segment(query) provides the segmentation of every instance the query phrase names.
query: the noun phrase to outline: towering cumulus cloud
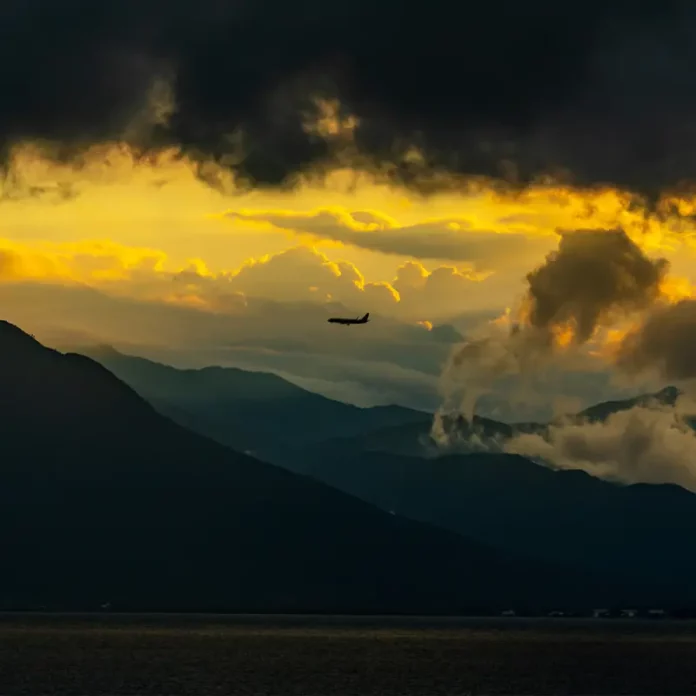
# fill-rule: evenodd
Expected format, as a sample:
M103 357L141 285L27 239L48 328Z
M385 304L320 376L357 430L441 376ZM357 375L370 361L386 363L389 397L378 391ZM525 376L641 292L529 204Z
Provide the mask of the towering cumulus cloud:
M694 178L696 166L696 48L696 6L689 0L590 0L571 6L549 0L501 0L470 7L440 0L423 3L363 0L337 4L317 1L245 0L7 0L0 9L0 90L3 106L0 116L0 140L6 151L16 140L50 140L61 157L90 142L124 138L141 148L175 145L236 168L253 182L275 184L332 154L326 135L350 131L356 160L403 181L423 184L423 170L502 177L523 184L545 174L570 177L577 184L609 183L650 195ZM316 98L340 100L342 128L307 128L308 121L325 119Z
M547 256L544 263L527 275L527 288L517 322L497 322L486 327L481 336L474 336L454 351L444 372L442 382L446 402L445 411L454 409L462 412L470 421L477 398L490 389L496 379L509 375L528 375L541 366L546 366L564 347L585 345L599 328L651 307L659 296L669 265L665 259L651 259L621 230L578 230L561 233L558 249ZM443 425L437 417L436 428L441 431Z
M527 288L518 324L491 326L483 337L463 344L454 353L443 378L450 404L434 420L432 434L443 446L489 449L494 444L481 438L470 423L476 399L498 376L514 374L525 376L539 367L546 368L560 355L578 354L570 349L583 347L596 337L599 329L620 325L628 318L633 327L607 353L618 372L631 375L648 372L665 381L687 386L696 376L696 300L672 298L667 276L669 265L665 259L651 259L621 230L582 230L562 234L558 250L548 255L544 263L527 275ZM581 469L595 476L625 482L673 482L696 491L696 438L694 431L696 404L691 397L667 388L658 398L642 400L617 412L608 411L602 419L567 415L534 432L518 432L495 443L496 448L534 458L554 468ZM466 417L466 424L451 416L452 407ZM460 402L451 400L456 393Z
M601 322L613 319L616 314L643 310L652 305L660 293L660 286L670 265L665 259L651 260L643 252L622 230L579 230L562 233L558 250L548 256L545 263L528 275L528 321L530 326L548 332L563 328L570 331L575 342L582 344L590 339Z
M619 347L617 358L618 367L630 373L645 371L655 371L663 379L673 382L688 382L696 378L696 301L689 299L670 305L658 306L647 316L640 326L626 336Z

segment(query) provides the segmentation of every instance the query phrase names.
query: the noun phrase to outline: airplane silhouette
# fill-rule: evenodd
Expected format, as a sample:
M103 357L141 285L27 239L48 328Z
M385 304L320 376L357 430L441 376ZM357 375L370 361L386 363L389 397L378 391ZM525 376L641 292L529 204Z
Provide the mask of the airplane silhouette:
M333 323L346 325L359 324L363 324L368 323L369 319L369 312L362 317L353 319L354 318L344 318L334 317L328 319L328 323Z

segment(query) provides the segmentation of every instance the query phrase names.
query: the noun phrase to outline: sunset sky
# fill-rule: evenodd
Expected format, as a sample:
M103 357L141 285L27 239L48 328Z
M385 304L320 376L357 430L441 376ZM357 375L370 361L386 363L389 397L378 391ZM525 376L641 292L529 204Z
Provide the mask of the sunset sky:
M13 40L38 47L22 63L22 80L0 75L9 106L0 117L3 173L0 195L0 309L5 317L60 347L106 342L128 351L182 365L226 364L276 371L313 390L364 405L395 402L433 411L463 390L478 395L504 383L504 398L487 406L500 417L546 414L678 378L691 379L648 330L661 321L673 329L675 306L692 321L690 299L696 280L696 200L693 196L696 105L681 87L694 73L692 56L674 51L691 4L586 7L570 24L544 0L526 4L525 13L482 10L477 30L464 42L437 17L402 8L400 36L391 36L392 3L329 9L310 2L302 13L277 5L238 13L232 3L178 1L163 14L157 2L104 3L98 10L72 0L55 16L56 30L34 37L37 4L12 3L6 18ZM349 329L326 324L330 315L369 313L374 322ZM301 52L290 38L311 35Z
M198 365L211 361L279 371L309 388L364 404L394 400L421 408L434 408L439 398L436 376L459 337L430 337L432 326L451 325L461 334L517 315L527 291L526 275L559 246L559 231L623 229L648 256L670 260L669 292L687 296L696 277L694 224L678 216L659 220L634 204L629 195L612 188L590 192L555 186L541 186L516 194L500 194L484 184L473 191L466 187L426 197L400 186L379 183L372 174L338 166L319 180L304 182L288 192L271 189L237 190L229 173L225 187L213 188L201 179L191 161L170 151L138 162L126 144L99 145L86 152L80 165L55 163L32 144L17 146L3 189L0 299L4 314L52 342L72 344L104 342L163 359ZM358 315L370 310L375 321L367 327L347 330L324 323L330 314ZM99 291L104 308L98 309L86 288ZM193 322L202 313L209 322L203 331ZM154 319L139 318L144 311L154 311ZM590 399L598 394L565 396ZM235 346L223 355L220 345Z

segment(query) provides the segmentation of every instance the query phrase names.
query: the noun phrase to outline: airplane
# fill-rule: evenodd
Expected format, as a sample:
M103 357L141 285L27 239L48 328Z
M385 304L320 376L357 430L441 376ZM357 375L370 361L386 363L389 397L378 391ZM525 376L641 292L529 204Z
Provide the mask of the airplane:
M369 312L362 317L353 319L351 318L342 318L334 317L328 319L328 323L333 323L346 325L359 324L363 324L368 323L369 319Z

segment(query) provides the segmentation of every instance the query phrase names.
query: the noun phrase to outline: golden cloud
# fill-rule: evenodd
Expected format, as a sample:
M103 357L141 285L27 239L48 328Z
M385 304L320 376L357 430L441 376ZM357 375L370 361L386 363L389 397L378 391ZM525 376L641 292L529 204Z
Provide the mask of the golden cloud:
M4 258L0 270L4 277L49 277L92 283L111 283L124 293L126 280L134 285L130 293L153 292L146 264L159 264L159 281L188 268L192 255L202 259L195 275L215 280L221 289L253 282L256 291L277 295L282 284L271 277L278 253L292 246L292 241L343 249L339 254L351 257L352 267L318 259L312 273L321 274L308 283L315 301L346 296L352 283L357 288L361 306L369 301L426 319L481 306L509 304L522 289L523 276L557 246L560 234L579 228L591 230L620 229L644 252L689 259L696 236L691 214L696 208L694 201L666 199L651 213L636 196L612 189L585 191L545 182L516 194L485 183L457 182L447 190L425 197L386 182L377 174L340 165L321 177L301 179L294 190L246 190L225 168L212 162L197 162L172 149L144 155L131 147L113 143L97 146L74 158L61 158L46 145L24 144L16 148L0 185ZM319 103L313 127L323 138L351 132L351 122L341 115L337 104ZM265 277L229 270L247 268L244 259L254 258L259 265L265 254L269 264ZM694 279L684 279L679 290L671 277L661 291L685 294ZM362 276L363 258L370 253L371 281ZM473 280L487 282L485 296L473 291ZM416 259L422 271L407 270L404 257ZM427 271L419 260L433 260L440 265ZM485 277L493 269L499 274L494 283ZM293 251L296 270L300 268L299 252ZM94 236L106 239L97 250ZM373 259L386 258L378 268ZM288 258L283 272L291 273Z
M159 272L166 260L166 256L163 252L152 249L127 247L105 240L99 240L59 244L49 242L35 243L30 245L18 243L10 240L0 240L0 281L30 280L35 281L56 281L87 284L129 280L133 271L143 269L155 273Z
M45 144L25 143L15 148L0 183L0 198L7 206L2 215L6 226L37 224L47 228L71 222L79 236L87 225L109 228L110 234L118 234L118 226L139 225L138 234L146 234L159 224L198 225L219 220L227 208L239 223L268 219L267 229L273 227L359 245L385 253L404 253L419 258L439 258L460 261L481 255L486 236L492 236L495 253L514 255L534 238L545 237L553 245L557 230L621 228L646 251L669 252L694 244L696 233L692 212L696 207L693 200L665 198L655 210L649 210L638 197L615 189L585 190L543 183L520 192L506 191L483 180L475 184L460 181L444 192L424 197L385 181L373 173L341 165L327 170L319 177L300 179L294 190L248 190L224 167L212 161L196 161L171 148L145 154L121 143L98 145L70 159ZM333 132L344 128L334 105L322 103L316 127Z
M225 214L229 219L268 226L302 235L307 235L316 240L329 240L385 254L422 259L466 263L480 270L491 270L522 258L538 257L554 245L554 238L521 234L513 230L499 231L474 229L469 221L463 217L427 220L413 225L399 225L395 219L379 212L368 210L351 211L338 208L325 208L306 212L277 210L273 211L231 210Z
M0 282L17 282L24 281L87 285L114 295L149 301L176 303L216 312L238 312L245 306L245 297L260 297L282 302L340 303L352 309L385 314L407 320L430 320L450 314L466 312L470 305L467 299L478 280L453 268L441 266L430 272L417 262L409 262L400 267L394 279L375 282L367 280L355 264L344 260L333 260L319 250L304 246L293 247L285 251L246 260L239 268L217 272L211 271L202 259L192 259L180 266L174 265L162 250L130 247L107 241L95 240L71 243L38 242L26 244L0 239Z

